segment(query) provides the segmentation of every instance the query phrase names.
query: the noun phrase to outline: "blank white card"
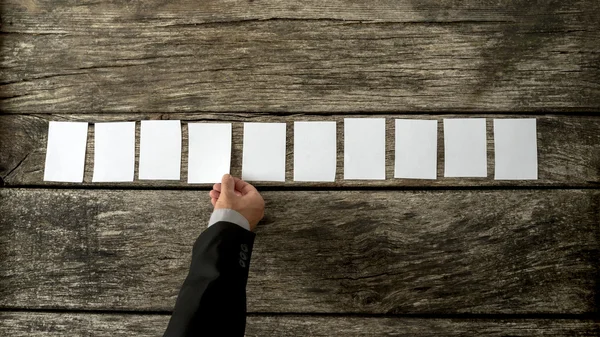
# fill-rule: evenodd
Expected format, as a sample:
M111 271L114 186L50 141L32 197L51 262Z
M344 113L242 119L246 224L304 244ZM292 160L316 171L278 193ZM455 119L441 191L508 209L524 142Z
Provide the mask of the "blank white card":
M336 122L294 122L294 181L301 181L326 182L331 182L335 181L337 155L336 148Z
M188 123L189 143L188 168L188 183L216 183L221 181L223 175L230 173L231 151L232 131L232 127L231 123Z
M395 119L395 169L394 178L422 179L437 179L437 134L438 124L437 120L423 120Z
M242 179L250 181L276 181L281 182L285 181L286 140L286 123L244 123L243 148Z
M141 121L140 146L139 171L139 179L150 180L180 180L181 152L181 124L179 120L154 120L152 121Z
M533 180L538 179L537 140L536 119L494 119L494 137L495 159L495 179L500 180Z
M486 120L483 118L472 118L470 119L444 119L445 174L445 177L487 177L487 160L486 137Z
M385 118L346 118L344 121L344 179L385 179Z
M134 180L135 158L135 122L112 122L108 123L94 123L94 169L92 182L126 182Z
M52 121L49 123L48 138L44 174L44 181L65 182L83 182L86 148L87 142L88 126L88 122L56 122Z

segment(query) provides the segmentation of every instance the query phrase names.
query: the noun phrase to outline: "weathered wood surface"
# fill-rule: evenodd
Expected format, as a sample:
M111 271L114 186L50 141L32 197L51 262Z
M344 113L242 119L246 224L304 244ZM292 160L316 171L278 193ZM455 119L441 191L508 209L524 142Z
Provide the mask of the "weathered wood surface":
M343 118L349 116L314 116L301 114L288 116L280 116L257 114L176 114L167 116L191 122L233 122L232 175L241 175L243 135L243 122L251 121L272 122L287 122L287 169L285 186L355 186L435 187L486 186L551 186L574 187L600 187L600 118L588 116L567 117L563 116L537 116L538 136L539 181L494 181L493 118L512 117L507 115L487 115L488 119L488 179L443 178L444 159L442 119L465 116L445 115L408 116L404 115L381 115L387 119L387 181L352 181L343 179ZM43 182L43 175L47 138L48 120L110 121L152 119L158 119L167 117L159 114L71 115L42 115L0 115L0 177L6 185L21 186L50 186L58 183ZM333 120L338 122L338 158L336 183L306 183L293 181L293 123L297 120ZM394 179L394 118L408 118L439 119L438 150L438 180L426 180ZM91 183L93 168L93 127L90 128L87 157L85 169L84 186L144 186L194 188L199 186L187 184L187 125L184 121L183 133L182 176L181 181L135 181L131 183ZM282 183L263 182L256 184L262 186L282 186ZM83 184L69 184L74 187Z
M75 4L71 1L12 1L2 3L2 58L0 64L0 111L7 113L188 112L287 112L342 113L417 111L597 111L600 107L600 25L598 1L538 1L516 0L466 2L421 0L355 2L345 1L322 2L315 0L300 4L295 1L226 1L198 3L190 0L170 1L146 0L124 5L107 0Z
M250 316L247 321L246 336L262 337L267 336L281 337L292 336L375 336L485 336L489 337L514 336L597 336L600 329L600 323L589 320L550 320L538 319L518 320L514 319L498 320L482 319L478 320L454 319L383 318L341 317L292 316ZM107 337L124 336L161 336L169 319L169 315L135 315L60 313L16 312L0 312L0 335L15 337L37 337L62 335Z
M248 312L357 313L381 314L418 313L452 314L457 313L555 313L564 314L597 313L600 246L600 190L522 191L450 191L404 192L400 191L266 192L267 216L258 229L248 287ZM179 287L187 272L192 244L205 225L211 210L206 192L188 191L157 191L0 189L0 250L0 307L123 310L171 310Z
M369 2L345 0L332 0L324 3L318 0L307 0L300 3L289 0L268 0L252 1L236 0L197 2L193 0L142 0L126 4L105 0L75 3L71 0L32 1L4 0L3 5L4 31L17 31L27 29L28 32L47 33L63 33L88 29L101 30L105 28L155 27L156 23L185 25L189 24L224 23L253 20L257 21L278 19L283 20L338 20L342 21L428 23L495 22L525 22L558 26L571 25L585 28L588 22L597 22L597 12L600 8L597 2L589 0L567 1L539 0L534 3L523 0L503 0L493 1L481 0L466 2L447 0L378 0ZM106 23L108 27L93 25L99 22ZM546 16L553 16L555 20L550 20Z

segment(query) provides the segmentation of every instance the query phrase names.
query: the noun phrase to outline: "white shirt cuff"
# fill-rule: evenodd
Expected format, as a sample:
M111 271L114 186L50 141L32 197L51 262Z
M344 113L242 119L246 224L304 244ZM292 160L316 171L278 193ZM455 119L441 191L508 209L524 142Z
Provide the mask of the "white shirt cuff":
M250 226L248 220L238 212L232 209L215 209L212 214L209 221L208 227L220 221L224 221L233 223L249 231L250 231Z

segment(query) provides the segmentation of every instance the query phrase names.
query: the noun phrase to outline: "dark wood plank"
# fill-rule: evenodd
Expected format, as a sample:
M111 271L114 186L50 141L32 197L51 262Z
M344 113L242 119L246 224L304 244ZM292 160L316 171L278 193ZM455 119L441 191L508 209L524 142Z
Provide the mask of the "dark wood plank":
M247 321L246 336L274 336L278 337L295 336L388 336L483 336L491 337L514 336L596 336L600 328L600 323L589 320L559 320L537 319L520 320L512 319L503 320L481 319L476 320L456 319L381 318L342 317L289 316L250 316ZM53 336L57 335L110 337L121 336L161 336L170 317L165 315L107 314L52 313L22 312L0 312L0 335L17 337L22 336L30 337Z
M232 175L241 175L243 144L243 121L287 122L288 135L286 180L285 184L264 182L256 184L262 186L386 186L409 187L508 186L545 186L600 187L600 118L580 116L574 117L538 116L539 181L494 181L494 156L492 118L507 118L509 115L483 116L488 118L488 179L443 178L444 163L442 118L466 117L455 115L438 116L434 115L382 115L387 121L387 181L351 181L343 179L343 119L348 116L326 116L294 115L286 117L260 114L180 114L168 115L169 118L179 118L187 122L234 122L233 142ZM58 116L38 115L33 116L13 115L0 116L0 177L6 185L21 186L51 186L57 183L43 182L43 175L47 137L48 120L62 120L101 121L155 119L165 118L165 115L151 114L117 114L113 115L62 115ZM293 123L297 120L333 120L338 122L338 161L336 183L306 183L293 181ZM438 150L438 180L426 180L394 179L394 118L422 118L439 120ZM184 121L183 140L182 181L135 181L131 183L91 183L93 168L93 126L90 130L84 186L142 186L195 188L199 186L187 184L187 125ZM75 187L83 184L70 184Z
M267 208L265 221L259 226L248 286L248 307L250 312L353 313L482 313L558 313L562 314L597 313L600 248L600 190L432 191L428 192L376 191L326 191L264 192ZM146 190L133 191L93 190L0 189L0 308L37 308L125 310L171 310L181 283L187 272L192 242L203 229L211 211L206 192Z
M598 2L594 0L572 2L484 1L455 6L455 1L402 1L395 6L392 1L372 2L338 1L330 6L314 0L306 6L280 1L264 4L245 3L235 11L238 1L201 6L186 0L172 5L152 0L124 7L105 0L76 6L70 1L45 2L8 3L3 10L0 110L7 113L185 112L300 112L331 113L448 111L467 112L495 111L597 111L600 106L600 58Z

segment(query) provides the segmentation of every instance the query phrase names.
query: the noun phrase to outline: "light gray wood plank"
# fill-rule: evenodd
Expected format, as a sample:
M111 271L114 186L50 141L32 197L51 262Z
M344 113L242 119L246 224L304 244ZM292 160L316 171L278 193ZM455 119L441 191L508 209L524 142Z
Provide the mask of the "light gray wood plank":
M600 187L600 118L588 116L537 116L538 138L539 181L494 181L493 118L515 118L509 115L481 115L488 118L488 177L484 179L478 178L444 178L443 128L442 123L443 118L465 117L469 115L380 115L387 120L387 181L351 181L343 179L343 119L354 115L319 116L300 114L288 116L278 116L266 114L236 114L214 113L210 114L175 114L171 115L148 114L84 115L37 115L33 116L13 115L0 116L0 177L6 185L19 186L50 186L58 184L43 182L43 175L47 138L47 126L49 120L108 121L154 119L167 118L184 120L183 131L182 176L181 181L135 181L131 183L91 183L93 168L93 127L90 128L84 184L70 184L70 186L143 186L189 188L198 188L198 185L187 185L187 122L233 122L232 174L240 177L242 169L243 137L243 122L286 122L288 134L286 183L258 182L258 186L288 186L355 187L361 186L428 187L509 186L545 186ZM338 157L336 183L306 183L293 181L293 120L332 120L338 122ZM422 118L439 120L438 149L438 180L394 179L394 118ZM362 114L355 117L368 117ZM521 115L516 117L533 117ZM211 186L204 184L203 188Z
M509 319L505 320L481 319L474 320L460 319L379 318L345 317L289 316L250 316L247 321L246 336L262 337L267 336L281 337L296 336L473 336L597 336L600 324L591 320ZM5 336L39 337L60 335L109 337L124 336L161 336L170 316L162 315L55 313L31 312L0 312L0 333Z
M31 1L5 0L3 4L3 16L5 24L2 29L6 31L16 31L25 30L29 32L48 33L77 33L90 29L97 31L108 28L153 27L164 25L183 25L217 23L234 23L246 21L285 20L325 20L338 21L430 23L495 22L530 22L542 25L562 26L566 24L583 26L589 22L595 22L599 3L592 0L570 1L559 2L550 0L541 0L534 3L522 0L504 0L494 1L478 0L467 2L460 2L449 0L382 0L370 1L332 0L325 3L317 0L307 0L300 3L289 0L267 0L255 1L233 0L199 3L192 0L174 0L170 1L150 0L141 0L125 5L107 0L75 3L71 0ZM93 25L102 22L105 26Z
M186 12L191 2L184 2L175 10L163 12L162 3L140 2L142 10L102 2L79 6L62 2L64 10L54 9L52 1L43 9L28 9L21 4L8 7L2 28L2 59L0 71L0 110L6 113L225 112L297 112L330 113L453 111L458 112L583 111L596 112L600 106L600 58L598 1L588 0L558 6L555 1L543 4L509 0L494 20L493 9L503 5L476 5L454 23L451 2L439 7L430 1L424 2L423 16L408 11L398 20L410 22L362 22L361 16L373 17L390 6L374 6L380 10L362 15L358 8L373 6L360 3L351 5L332 20L300 14L301 19L265 20L244 13L220 23L202 23L214 14L227 12L228 5L217 11L214 5L197 11L205 13L196 18L196 12ZM404 1L383 20L406 9ZM345 5L338 1L331 13ZM477 13L487 13L481 23ZM344 21L346 16L358 21ZM261 15L272 17L268 10Z
M265 192L266 218L259 226L248 285L248 308L250 312L440 314L474 313L483 314L495 313L516 314L545 313L569 314L597 313L600 245L598 214L600 207L600 190L516 190L512 191L437 191L421 192L383 191L323 191ZM186 275L193 241L204 228L211 211L207 193L194 191L129 190L9 189L0 189L0 308L49 308L119 310L171 310L181 283Z

